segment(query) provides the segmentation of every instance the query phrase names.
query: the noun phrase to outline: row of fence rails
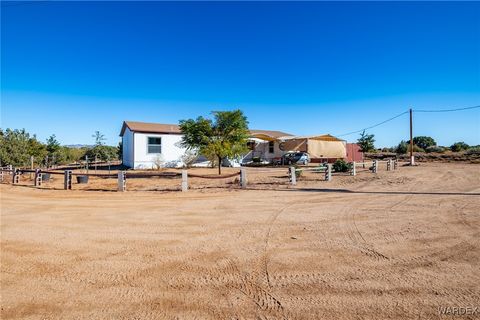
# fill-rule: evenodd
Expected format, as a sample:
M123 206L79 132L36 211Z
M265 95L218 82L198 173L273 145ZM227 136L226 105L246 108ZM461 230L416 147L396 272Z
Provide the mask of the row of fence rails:
M78 185L80 183L79 176L94 177L97 184L94 189L102 190L109 189L107 190L115 189L122 192L127 190L127 180L132 180L131 188L129 185L129 190L151 190L152 184L151 178L156 178L171 179L170 183L166 183L163 179L161 183L164 190L178 190L187 191L191 185L190 178L196 181L195 186L208 187L225 187L226 184L235 185L237 179L240 187L245 189L248 185L263 184L267 184L274 187L280 184L293 185L297 184L298 176L303 172L308 173L321 174L322 180L327 181L331 181L334 174L339 174L333 172L332 164L324 164L315 167L263 168L253 169L244 167L233 173L222 175L205 175L197 174L184 170L180 172L130 172L122 171L113 174L99 173L80 173L69 170L58 171L60 170L22 169L6 167L0 168L2 182L5 173L10 173L12 176L12 184L19 184L20 180L20 176L26 173L32 173L36 175L33 181L34 186L41 187L43 182L44 175L64 175L63 188L67 190L72 189L72 177L76 176ZM354 176L358 173L358 169L368 166L367 170L377 174L380 164L386 163L387 170L395 170L398 166L397 160L391 159L383 161L374 160L370 162L352 162L350 174ZM112 179L111 185L107 185L99 180L104 180ZM216 185L207 181L222 181L221 183ZM235 177L236 181L223 181ZM115 187L113 183L116 179L118 183ZM142 180L134 184L135 179ZM318 180L319 176L315 176L314 180ZM154 191L159 189L154 186Z
M245 167L245 174L248 175L248 183L249 187L263 187L284 186L288 186L290 183L290 175L288 167L265 167Z
M11 175L13 171L13 166L11 165L7 165L9 166L0 167L0 182L3 182L5 178L5 175Z
M185 192L189 190L192 186L191 179L201 179L204 181L221 181L223 186L225 185L224 180L232 178L240 178L239 183L242 188L245 188L247 179L246 176L246 171L242 169L242 170L230 174L222 175L204 175L191 173L186 170L182 170L181 173L175 172L151 173L132 173L123 171L119 172L117 176L118 182L118 191L123 192L127 191L127 182L131 179L141 179L157 177L162 178L181 178L180 183L179 190Z
M373 160L370 162L352 162L350 165L350 173L353 177L357 174L358 168L359 167L365 168L367 166L368 169L363 171L370 171L373 173L377 173L380 168L380 164L385 164L386 171L390 171L397 170L398 168L398 160L396 159L389 159L385 160Z

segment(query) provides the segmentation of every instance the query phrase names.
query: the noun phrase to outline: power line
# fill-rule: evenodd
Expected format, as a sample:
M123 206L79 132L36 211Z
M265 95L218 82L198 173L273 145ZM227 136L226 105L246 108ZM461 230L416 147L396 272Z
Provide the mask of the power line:
M478 108L480 108L480 104L479 106L475 106L462 108L449 109L433 110L417 110L415 109L412 111L421 113L419 112L425 113L430 112L428 113L437 112L451 112L455 111L468 110Z
M338 137L345 136L353 134L362 132L376 127L386 123L395 119L407 113L409 113L409 111L405 111L393 117L376 124L369 127L339 135L335 135ZM436 110L414 109L412 110L413 112L424 113L447 112L452 112L456 111L469 110L473 109L480 108L480 104L479 106L466 107L462 108L446 109Z
M338 137L345 136L353 134L362 132L376 127L386 123L395 119L403 115L408 113L410 111L405 111L393 117L376 124L369 127L364 128L356 131L354 131L339 135L335 135Z

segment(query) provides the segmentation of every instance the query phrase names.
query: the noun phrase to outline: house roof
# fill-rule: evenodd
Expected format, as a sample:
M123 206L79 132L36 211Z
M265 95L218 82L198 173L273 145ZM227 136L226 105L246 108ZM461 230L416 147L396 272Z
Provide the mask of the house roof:
M257 138L265 140L278 140L279 138L286 137L291 137L292 135L291 134L279 131L263 130L255 130L251 129L250 132L251 136Z
M143 122L128 121L124 121L121 129L120 136L124 136L123 135L127 127L134 132L154 133L173 134L181 134L180 126L173 124L147 123ZM271 139L275 140L281 137L289 137L293 135L283 132L279 131L263 130L250 130L250 134L254 137L261 138L265 140L269 140Z
M341 139L340 139L329 134L325 134L323 135L304 136L300 136L288 137L287 139L295 140L296 139L300 140L303 139L317 140L324 141L346 141Z
M172 124L149 123L141 122L128 121L124 121L121 129L120 136L123 136L125 131L127 127L133 132L155 133L172 134L181 134L181 131L178 125Z

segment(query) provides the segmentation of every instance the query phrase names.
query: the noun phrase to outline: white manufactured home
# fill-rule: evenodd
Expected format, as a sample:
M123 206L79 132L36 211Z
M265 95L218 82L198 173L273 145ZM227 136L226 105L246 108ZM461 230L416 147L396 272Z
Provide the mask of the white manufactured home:
M125 166L135 169L151 169L159 166L170 167L179 167L183 166L182 156L186 153L186 149L181 146L182 134L178 125L125 121L120 132L122 138L123 150L122 162ZM248 143L249 152L243 156L236 163L242 163L251 162L254 158L259 159L263 162L272 162L282 157L285 153L293 151L300 151L309 153L312 160L318 162L346 157L346 142L330 135L302 136L296 136L280 131L258 130L250 130L250 137Z
M120 135L122 139L123 152L122 161L125 166L136 169L149 169L154 168L157 164L162 163L166 166L180 166L181 156L187 151L180 146L182 135L178 125L149 123L126 121L123 124Z

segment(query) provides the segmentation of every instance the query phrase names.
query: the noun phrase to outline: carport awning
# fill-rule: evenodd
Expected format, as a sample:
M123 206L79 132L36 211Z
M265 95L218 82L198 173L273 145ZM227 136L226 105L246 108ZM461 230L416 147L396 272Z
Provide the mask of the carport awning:
M264 134L259 133L257 134L252 134L251 137L254 138L255 138L267 141L274 141L278 140L277 138Z
M337 138L329 134L324 134L326 135L310 136L300 137L296 137L296 139L300 139L302 138L311 140L326 141L344 141L344 140Z

